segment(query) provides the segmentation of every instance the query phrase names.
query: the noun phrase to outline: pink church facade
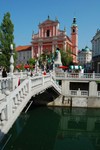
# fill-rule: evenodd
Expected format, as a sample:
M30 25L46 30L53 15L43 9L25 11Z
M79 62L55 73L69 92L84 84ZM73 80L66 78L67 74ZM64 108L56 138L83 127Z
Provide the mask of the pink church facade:
M32 47L32 51L31 49L32 54L32 58L37 57L37 53L38 55L39 56L44 53L50 54L48 53L54 53L54 50L55 52L56 48L58 48L65 51L66 52L68 52L69 49L71 52L71 54L73 58L73 63L77 63L78 47L78 27L76 23L76 18L73 18L73 22L71 28L71 35L69 38L66 33L66 29L62 30L59 29L59 22L56 18L54 22L54 20L50 20L49 15L47 19L48 20L46 20L38 25L39 29L38 27L38 32L37 34L33 34L32 37L32 43L31 41Z

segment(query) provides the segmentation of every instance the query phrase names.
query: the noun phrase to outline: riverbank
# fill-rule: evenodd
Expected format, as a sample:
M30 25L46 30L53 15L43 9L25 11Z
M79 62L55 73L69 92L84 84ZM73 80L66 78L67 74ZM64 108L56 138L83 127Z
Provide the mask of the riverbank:
M57 107L55 106L63 107L61 106L68 107L79 107L94 108L100 108L100 98L94 97L73 97L75 96L71 97L65 97L65 98L61 95L59 95L57 91L55 89L51 88L48 89L42 93L38 95L37 95L31 99L33 101L33 105L37 106L42 105L46 106L50 106L53 107L51 106Z

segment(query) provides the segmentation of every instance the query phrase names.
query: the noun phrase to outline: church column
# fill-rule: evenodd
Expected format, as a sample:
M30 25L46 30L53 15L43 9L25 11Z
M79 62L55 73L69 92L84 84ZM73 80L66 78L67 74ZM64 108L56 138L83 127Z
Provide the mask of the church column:
M55 36L55 29L53 25L53 36Z
M38 54L40 57L40 44L38 44Z
M44 44L40 43L40 56L43 52L43 45Z
M41 54L43 54L43 45L41 43Z
M50 38L51 36L51 30L50 32Z
M43 27L41 30L42 34L41 32L41 37L43 37Z
M54 53L54 44L52 42L52 53Z
M63 46L65 53L66 51L66 41L64 41Z
M45 38L46 36L46 30L45 32Z

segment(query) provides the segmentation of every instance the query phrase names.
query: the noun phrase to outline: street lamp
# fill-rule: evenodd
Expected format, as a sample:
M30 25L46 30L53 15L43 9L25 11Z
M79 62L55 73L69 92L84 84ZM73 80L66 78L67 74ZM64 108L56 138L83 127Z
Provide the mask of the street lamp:
M11 51L10 64L10 74L13 75L14 66L13 63L14 65L14 61L13 54L14 54L13 51L13 44L11 44L10 47Z

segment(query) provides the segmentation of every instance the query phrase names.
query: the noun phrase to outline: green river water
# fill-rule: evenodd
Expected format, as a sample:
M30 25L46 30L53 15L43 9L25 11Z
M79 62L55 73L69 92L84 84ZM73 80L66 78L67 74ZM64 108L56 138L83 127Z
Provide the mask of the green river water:
M64 107L39 107L33 106L28 110L27 114L23 111L12 127L9 132L5 137L1 144L0 145L0 149L3 150L100 150L100 109L96 109L76 108L72 108L72 109Z

